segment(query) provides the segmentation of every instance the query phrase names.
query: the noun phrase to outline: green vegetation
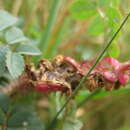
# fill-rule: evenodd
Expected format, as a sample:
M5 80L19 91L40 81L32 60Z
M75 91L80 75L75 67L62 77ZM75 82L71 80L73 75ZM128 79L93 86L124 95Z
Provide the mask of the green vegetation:
M102 57L112 57L117 59L121 62L130 62L130 48L129 44L130 38L129 36L130 32L130 19L127 19L130 14L130 1L128 0L120 1L122 0L11 0L0 0L0 130L69 130L130 130L130 115L129 110L130 106L129 104L130 94L129 83L126 87L122 86L119 90L107 91L99 89L93 92L89 92L83 85L84 81L87 79L89 74ZM9 86L14 86L11 84L17 84L17 81L24 71L26 64L37 65L39 60L43 58L51 60L58 54L61 54L66 56L73 57L76 61L80 62L80 61L93 59L96 61L88 73L79 84L74 92L70 97L63 95L59 92L45 93L32 92L28 86L28 89L21 88L21 91L14 88L8 89ZM13 96L9 93L13 91Z

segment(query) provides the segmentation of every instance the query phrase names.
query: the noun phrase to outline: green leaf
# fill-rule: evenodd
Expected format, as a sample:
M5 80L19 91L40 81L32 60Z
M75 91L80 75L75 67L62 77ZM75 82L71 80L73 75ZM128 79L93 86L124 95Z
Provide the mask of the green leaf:
M79 90L79 95L75 97L75 98L77 102L81 102L83 99L89 95L90 95L90 93L87 89L86 91L82 90L80 92Z
M121 17L121 16L120 12L116 9L111 7L112 8L107 8L106 13L106 15L108 19L108 23L110 27L114 30L115 28L115 31L120 23Z
M28 129L26 130L44 130L45 129L43 123L44 122L42 122L38 119L35 117L31 118L27 121L29 122L29 126L25 127Z
M98 93L91 98L94 99L98 99L111 95L116 95L121 94L130 93L130 89L128 88L122 88L122 89L110 91L103 90Z
M62 130L81 130L82 126L83 126L82 122L78 121L80 120L74 119L69 118L65 120L64 125Z
M100 89L88 94L87 96L83 96L85 97L78 103L78 107L80 107L91 99L91 100L96 99L105 98L103 97L115 95L124 94L130 93L130 89L128 88L122 88L118 90L108 91L104 90L100 90Z
M114 58L118 58L120 54L120 49L118 44L116 43L112 43L109 48L108 51L109 56Z
M13 25L16 24L17 20L17 18L11 15L7 12L6 11L0 10L0 31L4 30L4 29L8 28L8 27Z
M9 120L8 123L8 127L13 128L26 128L28 130L36 130L36 129L40 130L44 130L44 128L41 121L36 117L36 115L32 109L33 108L27 107L20 106L22 107L18 106L16 106L12 111L12 116Z
M112 37L118 28L120 24L121 20L121 15L119 11L120 10L118 10L115 8L110 7L106 9L106 15L107 21L106 22L108 26L109 30L108 35L108 37ZM119 35L116 37L117 40Z
M41 53L39 49L34 45L29 43L24 43L22 44L21 44L16 48L16 52L20 53L18 54L32 55L41 55Z
M10 100L8 96L4 94L0 93L0 107L2 111L6 113L8 111L10 103Z
M10 50L7 54L6 59L6 64L9 71L12 77L15 78L22 74L22 73L24 69L24 59L23 58L20 54L16 53L12 53Z
M8 46L2 46L1 44L0 49L0 76L4 73L6 65L5 58L6 60L6 54L9 50Z
M5 34L5 38L7 42L7 43L12 44L21 42L26 41L27 41L27 39L24 35L21 29L20 29L16 27L12 27L6 31Z
M72 4L70 8L70 12L75 19L79 20L83 20L89 18L93 16L97 13L96 8L96 4L94 2L87 0L78 0L76 1Z
M30 122L28 122L31 117L32 119L32 111L26 110L22 109L24 110L19 110L21 111L17 110L18 111L14 114L13 114L11 118L9 119L8 124L9 127L24 127L26 125L30 125L28 123Z
M88 28L88 32L92 35L98 35L104 32L105 27L103 19L99 16L97 16L92 22L89 26Z
M34 117L30 118L32 119L28 119L28 125L26 126L20 126L22 125L18 126L13 125L15 126L12 126L12 124L9 128L9 130L26 130L24 129L29 130L45 130L43 123L44 122L42 122L38 119ZM27 124L26 122L25 124ZM24 124L24 123L23 122L23 124Z
M106 7L108 7L111 2L109 1L111 0L99 0L99 2L98 3L100 7L108 6Z
M111 0L111 6L113 7L117 7L118 9L121 3L121 1L119 0Z
M108 7L106 8L113 7L119 7L120 1L121 0L99 0L98 4L99 4L100 7Z

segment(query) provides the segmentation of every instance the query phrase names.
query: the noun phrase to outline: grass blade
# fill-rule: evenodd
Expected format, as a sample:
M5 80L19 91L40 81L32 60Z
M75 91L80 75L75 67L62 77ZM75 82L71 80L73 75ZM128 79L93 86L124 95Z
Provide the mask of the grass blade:
M50 14L48 18L47 24L45 30L42 34L42 38L40 43L39 46L39 47L43 53L44 54L46 54L46 49L47 51L49 39L54 26L57 16L60 5L60 1L62 0L53 0L52 7L50 11Z

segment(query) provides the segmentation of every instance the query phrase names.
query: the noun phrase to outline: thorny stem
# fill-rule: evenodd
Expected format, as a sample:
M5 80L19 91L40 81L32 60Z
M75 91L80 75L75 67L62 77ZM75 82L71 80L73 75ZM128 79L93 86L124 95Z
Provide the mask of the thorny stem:
M76 88L75 91L73 91L72 95L67 99L65 103L58 112L57 112L55 116L51 122L48 128L48 130L54 130L57 122L57 118L62 111L63 111L66 106L75 95L77 94L78 90L82 88L82 84L85 82L89 75L96 66L104 54L111 44L115 38L122 28L128 19L130 15L130 13L128 13L128 14L125 19L124 19L122 23L111 39L103 50L99 55L97 59L93 65L89 70L87 74L82 78L79 84Z

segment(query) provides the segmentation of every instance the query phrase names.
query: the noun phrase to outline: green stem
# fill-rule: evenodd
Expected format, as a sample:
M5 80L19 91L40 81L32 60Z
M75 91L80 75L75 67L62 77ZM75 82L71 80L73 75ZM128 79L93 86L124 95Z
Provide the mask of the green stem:
M82 88L82 84L85 82L89 75L96 66L104 54L111 44L115 38L122 28L128 19L130 15L130 12L123 21L121 25L120 26L111 39L103 50L100 54L95 62L95 63L90 69L86 75L82 78L79 84L76 88L74 92L72 94L66 101L65 103L59 111L58 111L50 124L49 128L48 129L48 130L52 129L50 130L54 130L56 125L57 119L57 118L62 111L63 111L66 106L70 101L77 93L79 90L80 89Z
M42 34L42 38L40 43L39 46L42 51L44 55L46 55L46 51L48 47L48 44L50 36L54 26L58 12L60 3L61 0L53 0L52 7L50 11L50 13L47 23L45 30Z

